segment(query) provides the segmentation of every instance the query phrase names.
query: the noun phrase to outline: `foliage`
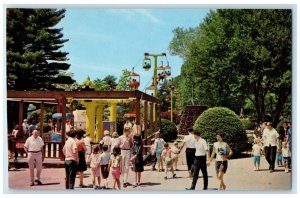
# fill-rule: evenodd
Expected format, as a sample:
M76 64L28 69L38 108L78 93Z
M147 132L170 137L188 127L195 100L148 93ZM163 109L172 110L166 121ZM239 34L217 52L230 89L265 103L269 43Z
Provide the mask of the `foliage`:
M27 9L7 8L7 33L6 37L7 43L7 48L6 52L7 58L7 88L11 90L39 90L43 89L54 90L56 84L72 84L74 81L71 76L61 75L61 72L69 69L70 65L66 62L68 53L60 50L68 40L63 38L62 28L56 27L65 15L65 9Z
M107 75L109 76L104 77L103 81L107 82L107 83L112 91L113 90L116 88L117 84L116 82L117 78L111 75Z
M96 91L109 91L111 88L109 84L105 81L98 78L97 79L93 81L95 88Z
M172 140L175 140L177 137L177 132L176 125L169 120L163 119L161 119L161 126L160 130L161 136L166 142L168 142Z
M238 116L231 110L227 108L221 107L215 107L207 110L202 113L198 118L195 123L193 127L195 129L200 130L202 136L207 142L211 143L216 142L216 131L221 130L225 136L224 141L228 143L230 147L235 151L233 152L239 153L247 149L247 136L244 128L241 121L240 121Z
M47 132L51 131L51 126L47 123L43 123L43 133L47 133ZM40 124L39 122L36 126L39 128L40 128Z
M252 102L255 108L255 112L258 122L265 120L265 116L269 111L273 118L273 122L277 123L284 110L291 111L285 107L291 94L291 45L292 15L291 10L269 9L262 10L254 9L247 9L243 10L237 9L232 10L228 9L220 9L211 12L198 27L185 30L176 28L174 31L174 37L170 43L169 48L172 54L183 57L184 61L178 83L179 91L178 95L181 109L186 105L195 104L204 104L212 107L217 106L222 106L229 107L238 113L245 104L246 99Z
M161 115L161 119L166 119L171 120L171 112L169 111L165 111L167 112L161 112L160 117ZM173 121L175 125L178 125L180 121L180 117L177 112L174 111L173 114Z
M278 133L283 126L284 122L289 122L291 121L287 119L283 119L277 124L276 129L276 130ZM275 127L274 125L273 127Z
M247 117L246 119L241 119L242 124L245 130L249 130L253 129L254 126L253 125L251 121L251 119L250 121Z
M122 75L120 77L117 85L116 88L117 91L127 91L131 90L130 86L129 85L130 76L131 72L129 70L125 69L123 70L122 71Z

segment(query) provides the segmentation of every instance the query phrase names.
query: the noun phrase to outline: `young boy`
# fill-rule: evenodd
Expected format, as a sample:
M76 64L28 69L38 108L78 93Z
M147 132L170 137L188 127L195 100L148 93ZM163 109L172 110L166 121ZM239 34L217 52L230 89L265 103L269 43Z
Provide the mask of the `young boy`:
M165 143L164 146L164 148L162 152L161 157L165 165L165 169L166 177L165 175L164 179L167 179L168 168L170 168L171 173L172 171L173 177L174 179L176 175L174 172L173 166L173 162L171 154L171 149L169 147L168 143Z
M252 148L252 152L254 164L253 170L255 171L259 171L260 169L259 170L260 164L260 160L261 152L262 148L260 144L260 140L258 139L256 139Z
M103 152L100 156L100 163L101 175L104 182L104 187L102 188L106 189L108 188L108 184L107 179L109 175L108 164L109 166L110 155L108 151L109 147L108 145L103 145L103 149L102 147Z

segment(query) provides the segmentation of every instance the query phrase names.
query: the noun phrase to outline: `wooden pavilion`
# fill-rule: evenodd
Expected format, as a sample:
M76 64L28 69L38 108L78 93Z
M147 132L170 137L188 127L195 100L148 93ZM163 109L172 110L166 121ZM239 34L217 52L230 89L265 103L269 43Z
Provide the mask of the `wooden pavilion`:
M51 142L45 142L45 146L49 145L48 151L48 155L45 157L51 157L63 159L62 150L61 148L65 145L65 137L66 109L66 105L69 104L72 113L73 109L73 101L77 100L81 101L101 101L112 102L110 103L114 108L117 101L130 101L134 102L134 111L136 115L136 125L144 124L144 141L145 145L150 144L150 137L153 133L159 129L160 125L160 109L161 101L157 98L137 90L131 91L62 91L15 91L7 90L7 101L14 101L19 103L19 119L18 117L19 124L22 124L23 118L23 103L36 103L40 104L40 131L42 137L43 131L44 104L57 104L57 112L62 114L61 127L62 125L61 133L61 137L62 141L58 146L58 150L59 154L52 156L49 150L53 149L53 146ZM143 123L141 123L141 103L144 106L143 111L144 116ZM98 103L94 103L97 105Z

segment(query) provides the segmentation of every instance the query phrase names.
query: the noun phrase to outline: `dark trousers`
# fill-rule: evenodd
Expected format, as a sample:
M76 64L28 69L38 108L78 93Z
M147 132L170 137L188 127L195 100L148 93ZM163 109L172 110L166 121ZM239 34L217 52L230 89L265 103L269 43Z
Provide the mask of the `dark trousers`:
M208 178L207 169L206 160L206 156L195 156L195 158L193 166L193 179L191 187L191 189L195 189L196 185L199 175L200 168L203 176L204 185L203 189L207 189L208 185Z
M191 171L192 165L194 164L195 156L196 149L191 148L187 148L186 151L186 158L188 169L188 171Z
M157 159L155 154L153 155L151 155L151 163L152 169L154 169L157 162Z
M65 171L66 175L65 186L66 189L74 189L76 174L77 171L76 170L77 162L74 160L66 160L65 163Z
M270 170L274 170L275 166L277 147L278 146L267 146L266 148L265 146L265 151L266 157L265 155L267 162L268 162L270 166L269 168Z

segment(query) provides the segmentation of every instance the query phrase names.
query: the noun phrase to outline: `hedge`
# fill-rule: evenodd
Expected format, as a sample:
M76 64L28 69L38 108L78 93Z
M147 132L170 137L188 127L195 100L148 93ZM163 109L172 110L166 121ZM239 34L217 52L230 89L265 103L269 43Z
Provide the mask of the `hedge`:
M165 119L161 119L161 123L160 132L162 138L167 142L174 140L177 138L177 129L175 124L169 120Z
M227 108L221 107L215 107L209 109L205 111L199 116L192 128L200 130L202 138L204 138L207 142L211 143L216 142L216 132L220 129L224 134L225 136L223 141L227 142L232 149L234 153L239 153L243 151L247 150L247 135L242 123L237 115L231 110Z

